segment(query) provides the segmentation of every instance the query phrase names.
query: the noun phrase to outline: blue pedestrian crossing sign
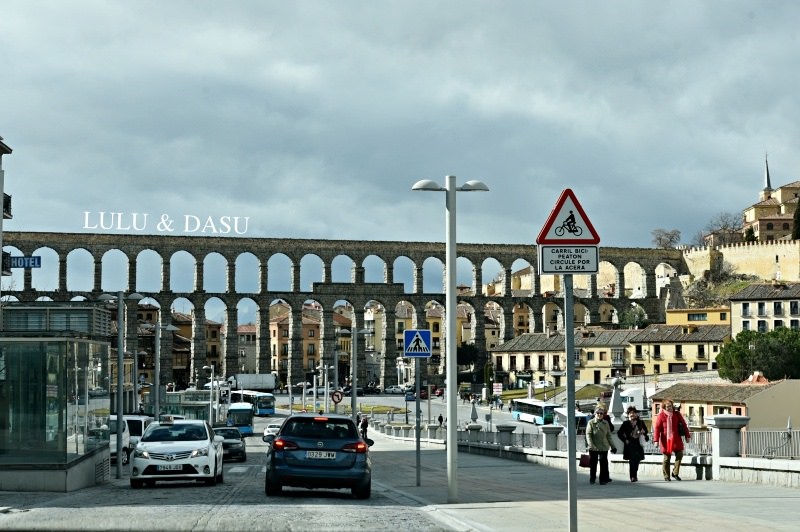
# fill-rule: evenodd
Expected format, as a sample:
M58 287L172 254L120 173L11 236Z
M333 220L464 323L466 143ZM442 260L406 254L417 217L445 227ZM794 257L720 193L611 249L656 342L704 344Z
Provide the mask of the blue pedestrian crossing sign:
M421 330L409 329L404 331L404 357L431 357L431 330Z

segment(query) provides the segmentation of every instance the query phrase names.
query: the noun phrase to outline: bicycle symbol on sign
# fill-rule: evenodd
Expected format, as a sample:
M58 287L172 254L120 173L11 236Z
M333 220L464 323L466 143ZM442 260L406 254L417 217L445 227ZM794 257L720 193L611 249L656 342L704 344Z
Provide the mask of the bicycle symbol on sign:
M576 236L581 236L583 229L575 224L575 217L572 210L569 215L563 222L561 226L556 228L554 232L559 237L563 236L566 231Z

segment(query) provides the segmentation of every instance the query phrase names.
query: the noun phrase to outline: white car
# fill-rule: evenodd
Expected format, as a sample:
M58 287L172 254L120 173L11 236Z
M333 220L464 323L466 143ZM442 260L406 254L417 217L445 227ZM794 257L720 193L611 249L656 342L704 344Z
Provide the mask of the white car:
M554 385L552 381L546 381L542 380L544 381L539 381L535 383L534 384L534 389L552 388Z
M151 487L158 481L203 481L210 486L223 482L223 437L215 434L209 424L202 420L174 420L168 416L162 416L162 421L149 424L131 456L130 482L131 488L139 488L146 484Z
M390 394L400 394L404 393L404 391L400 386L396 385L392 385L387 387L384 391L385 393Z
M263 437L271 434L273 435L277 434L282 426L282 422L270 422L266 427L263 433Z

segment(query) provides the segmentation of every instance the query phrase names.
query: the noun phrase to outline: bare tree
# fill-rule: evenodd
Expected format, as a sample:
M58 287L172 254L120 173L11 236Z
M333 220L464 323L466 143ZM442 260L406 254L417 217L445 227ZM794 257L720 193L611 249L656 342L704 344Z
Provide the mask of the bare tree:
M741 214L729 212L720 212L713 217L706 226L705 230L707 234L714 234L717 245L722 245L742 241L742 232L743 222Z
M680 241L681 233L678 229L668 230L659 228L652 231L651 234L653 238L652 242L655 248L664 249L674 248Z

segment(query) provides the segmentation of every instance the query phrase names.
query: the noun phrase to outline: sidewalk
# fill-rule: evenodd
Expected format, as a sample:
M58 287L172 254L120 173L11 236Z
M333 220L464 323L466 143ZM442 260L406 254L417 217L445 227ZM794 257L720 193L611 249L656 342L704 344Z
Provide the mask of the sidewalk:
M394 439L372 430L369 435L376 443L372 448L374 464L373 489L400 503L414 501L423 505L430 516L449 529L468 531L500 531L569 530L567 470L551 468L540 465L469 454L463 451L458 454L458 504L447 504L448 487L445 449L440 446L422 444L420 486L416 485L417 476L415 442ZM579 468L577 478L577 519L580 530L619 532L620 528L632 528L643 531L674 530L723 530L727 532L759 530L797 530L800 525L800 489L688 479L688 473L682 481L665 482L659 477L641 477L635 485L626 478L612 478L613 482L604 486L588 484L588 471Z

